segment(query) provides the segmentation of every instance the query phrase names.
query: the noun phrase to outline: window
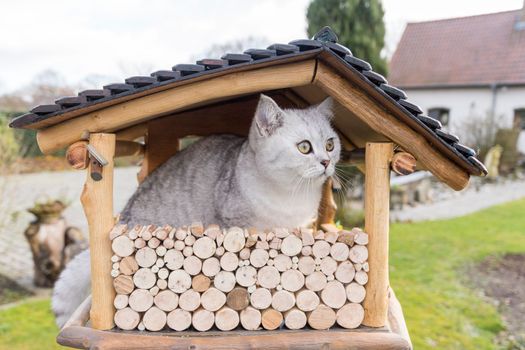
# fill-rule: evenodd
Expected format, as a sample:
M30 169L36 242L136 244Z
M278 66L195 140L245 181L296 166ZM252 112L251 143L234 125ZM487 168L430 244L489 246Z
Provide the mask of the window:
M520 130L524 130L525 132L525 108L514 109L514 127L519 129Z
M430 108L428 111L428 115L433 118L439 120L444 126L448 125L449 121L449 115L450 111L449 109L440 107L441 108Z

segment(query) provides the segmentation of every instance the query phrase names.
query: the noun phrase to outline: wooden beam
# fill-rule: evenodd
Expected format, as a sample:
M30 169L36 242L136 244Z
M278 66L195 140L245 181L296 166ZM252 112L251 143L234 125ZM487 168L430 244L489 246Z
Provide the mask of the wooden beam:
M351 110L353 114L367 124L375 131L383 135L411 153L440 180L456 190L461 190L467 186L469 179L469 174L434 148L424 137L400 121L380 106L366 94L349 81L342 77L334 70L322 62L319 62L314 83L334 98L347 109Z
M95 162L91 160L87 173L87 179L81 195L81 200L87 220L89 229L89 238L91 261L92 304L90 317L93 328L103 330L111 329L114 325L113 321L114 311L113 301L115 294L110 273L112 266L111 260L112 252L109 232L114 225L113 208L113 159L115 152L115 134L90 134L90 145L109 163L102 167L101 178L98 182L90 176Z
M332 178L328 178L323 186L322 196L318 211L317 228L320 228L322 224L335 224L335 217L337 209L337 205L333 197L332 184Z
M350 165L363 165L365 162L365 149L363 148L358 148L351 150L347 150L343 149L341 152L341 156L340 161Z
M116 141L115 156L115 157L138 156L143 155L144 153L144 145L140 143L131 141Z
M122 130L118 131L116 134L116 138L117 140L128 141L134 141L140 138L145 136L147 132L147 124L145 123L140 123L142 124L137 124Z
M180 110L189 108L208 103L213 100L224 99L257 92L305 85L311 83L315 70L315 59L309 59L303 61L273 66L242 72L233 73L229 75L191 83L125 102L92 112L39 131L37 135L38 144L43 153L49 153L65 147L79 140L83 132L111 132Z
M366 168L365 183L365 231L369 236L368 250L369 274L369 280L366 286L366 296L363 303L365 313L363 324L370 327L384 327L387 321L389 281L388 268L389 217L390 177L390 164L393 154L393 143L367 143L365 164Z

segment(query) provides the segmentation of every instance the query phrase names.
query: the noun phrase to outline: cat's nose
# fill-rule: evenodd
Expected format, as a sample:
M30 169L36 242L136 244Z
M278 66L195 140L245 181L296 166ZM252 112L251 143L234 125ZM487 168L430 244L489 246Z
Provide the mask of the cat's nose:
M322 160L320 163L326 168L327 168L330 163L330 160Z

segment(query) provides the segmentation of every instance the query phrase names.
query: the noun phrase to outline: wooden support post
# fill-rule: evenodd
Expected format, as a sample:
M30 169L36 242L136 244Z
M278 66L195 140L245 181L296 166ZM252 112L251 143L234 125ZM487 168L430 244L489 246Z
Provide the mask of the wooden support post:
M333 197L332 186L332 178L328 178L323 186L322 196L318 212L318 218L317 225L318 229L322 224L333 224L335 221L335 217L337 209L336 203Z
M90 315L92 327L101 330L107 330L113 328L114 324L113 319L115 310L113 304L115 294L110 273L112 266L111 260L112 252L109 233L114 225L113 206L113 159L115 151L115 134L96 133L90 135L90 144L109 163L102 168L102 178L96 182L90 175L95 162L91 161L88 169L86 182L81 196L81 200L88 223L91 260L92 305Z
M389 221L390 164L393 154L393 143L367 143L365 161L366 170L365 181L365 231L369 236L368 250L369 254L369 280L366 286L366 296L363 304L365 311L363 324L370 327L382 327L386 324L388 308L388 292L389 286L388 263Z

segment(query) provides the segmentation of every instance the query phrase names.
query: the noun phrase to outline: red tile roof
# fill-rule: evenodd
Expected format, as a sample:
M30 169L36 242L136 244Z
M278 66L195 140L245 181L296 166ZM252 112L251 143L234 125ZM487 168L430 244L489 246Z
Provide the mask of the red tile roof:
M483 85L495 83L520 84L525 84L525 29L516 30L515 25L520 16L525 15L525 9L505 12L467 17L408 24L390 63L389 82L402 88L415 87L465 85Z

